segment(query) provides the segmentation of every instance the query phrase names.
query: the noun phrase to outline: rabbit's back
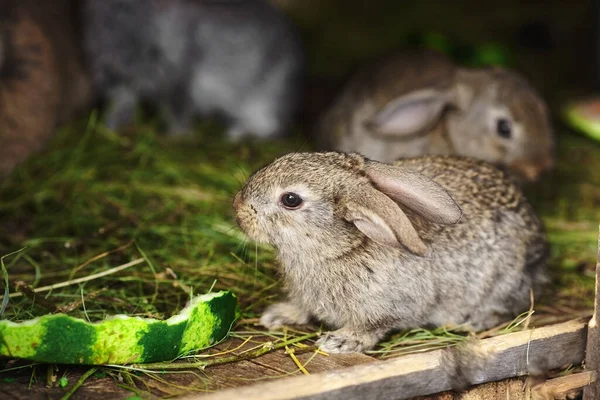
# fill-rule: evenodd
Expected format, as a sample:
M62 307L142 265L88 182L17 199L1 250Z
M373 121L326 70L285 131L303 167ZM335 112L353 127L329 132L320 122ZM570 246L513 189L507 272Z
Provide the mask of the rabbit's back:
M422 239L431 244L432 259L424 261L423 270L435 268L434 278L443 303L432 308L430 317L432 325L439 325L447 322L472 324L476 329L485 329L501 322L509 315L515 315L529 306L531 288L537 294L546 281L546 264L549 252L543 224L518 187L508 180L505 173L484 162L460 156L426 156L418 158L402 160L394 163L417 171L433 180L445 188L463 211L463 217L457 225L437 225L411 214L410 218Z
M429 88L444 89L453 85L456 71L456 66L449 58L441 53L425 49L399 52L374 60L359 71L351 83L349 91L363 96L367 94L369 99L377 108L382 107L388 102L398 96L422 88Z
M463 211L469 214L480 215L501 210L518 210L525 198L520 189L510 182L505 173L488 163L468 157L456 156L443 156L432 155L398 160L393 164L416 171L430 178L445 188L456 202L462 205Z
M547 247L543 223L516 183L511 180L506 173L484 161L462 156L439 156L433 155L395 161L394 164L416 171L428 177L445 188L463 211L463 217L459 224L442 226L458 240L463 240L461 236L484 236L485 230L476 227L485 220L496 233L503 234L522 249L541 249ZM420 233L425 237L435 231L423 226ZM424 220L417 220L417 224L425 224ZM501 232L506 222L507 232ZM532 255L532 262L539 257ZM455 236L456 230L463 231Z
M317 146L323 149L345 151L357 151L373 159L390 162L401 157L415 157L428 153L427 149L437 146L435 138L423 136L412 137L408 140L385 140L370 129L365 123L369 118L394 99L410 92L424 88L430 88L442 91L452 86L455 80L456 67L449 58L437 52L426 50L416 50L395 53L375 60L359 70L350 78L345 87L321 118L314 133ZM439 124L431 130L442 130L443 126Z

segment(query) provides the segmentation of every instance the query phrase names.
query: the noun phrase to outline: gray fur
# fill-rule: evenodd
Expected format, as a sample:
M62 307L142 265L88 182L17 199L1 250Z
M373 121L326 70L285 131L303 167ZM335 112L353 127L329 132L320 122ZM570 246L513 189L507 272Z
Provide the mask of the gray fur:
M423 50L397 53L366 66L353 76L319 122L315 134L318 147L325 150L355 151L382 162L391 162L399 158L412 157L429 154L455 154L477 158L513 170L519 178L533 181L554 165L554 136L547 107L541 97L523 76L514 71L498 67L480 68L463 68L457 66L444 56L436 52ZM497 123L502 118L512 125L511 137L498 135Z
M140 100L148 100L158 104L166 117L169 133L178 134L187 132L194 116L220 116L228 122L230 138L237 138L246 134L267 137L282 134L287 127L298 104L299 88L303 71L303 56L290 22L274 7L260 0L86 0L85 14L86 20L85 45L97 92L107 98L112 107L106 118L107 127L117 129L131 122L134 116L135 107Z
M507 179L504 173L484 162L457 156L430 156L399 161L392 167L368 160L356 153L294 153L283 156L254 174L233 200L238 224L251 239L271 244L276 248L288 298L284 306L278 304L266 309L260 322L269 328L276 328L284 324L305 323L312 316L335 330L319 340L321 348L331 352L363 351L372 347L391 330L428 326L459 325L477 330L490 328L529 308L530 289L538 290L544 281L548 247L542 223L519 189ZM395 200L412 224L428 251L422 255L403 246L401 240L394 244L373 240L345 218L354 193L362 193L365 187L375 188L371 179L374 170L398 169L398 177L419 175L426 182L418 196L439 195L443 189L463 212L459 220L454 219L441 223L426 203L421 210L404 208L399 194ZM280 202L281 195L289 190L304 198L304 205L296 210L285 209ZM443 198L444 208L453 209L452 203Z

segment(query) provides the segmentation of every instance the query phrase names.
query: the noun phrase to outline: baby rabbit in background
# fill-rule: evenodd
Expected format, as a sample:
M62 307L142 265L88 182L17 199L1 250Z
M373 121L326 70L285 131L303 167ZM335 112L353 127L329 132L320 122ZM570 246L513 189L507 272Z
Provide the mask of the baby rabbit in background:
M84 66L81 49L78 42L76 0L50 0L46 1L20 0L18 1L0 1L0 178L9 174L15 166L40 149L54 133L60 123L65 122L88 107L91 101L91 82Z
M315 134L318 147L326 150L355 151L382 162L391 162L397 159L428 154L456 154L478 158L511 170L522 180L533 181L553 166L554 140L547 108L544 102L526 80L515 72L498 67L472 69L458 67L442 54L429 50L414 50L400 53L379 60L363 69L351 79L318 124Z
M286 129L298 106L303 72L303 56L291 24L283 14L267 2L257 0L85 0L85 44L96 91L110 103L105 125L114 131L133 121L136 106L141 99L156 103L165 114L169 134L182 134L188 132L194 116L220 116L228 122L228 135L232 140L248 134L266 138L280 135Z
M288 301L270 306L262 315L261 324L271 329L290 324L305 324L314 318L335 330L319 339L320 348L328 352L358 352L370 349L392 330L429 326L460 325L478 330L490 328L527 309L530 304L530 290L537 291L546 280L545 274L548 246L542 223L518 188L506 178L505 173L484 162L460 156L428 156L403 160L391 165L370 160L356 153L289 153L257 171L236 195L233 204L239 226L254 241L270 243L276 248Z

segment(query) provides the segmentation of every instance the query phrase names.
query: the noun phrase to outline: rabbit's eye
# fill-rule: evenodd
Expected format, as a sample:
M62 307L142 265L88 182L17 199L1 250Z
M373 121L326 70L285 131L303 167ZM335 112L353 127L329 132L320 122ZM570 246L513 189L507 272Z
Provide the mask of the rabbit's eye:
M504 138L510 138L512 134L512 126L510 121L506 119L498 119L497 122L496 128L498 135Z
M287 192L282 195L280 199L281 203L285 208L290 209L297 209L302 205L303 201L303 200L298 194L291 192Z

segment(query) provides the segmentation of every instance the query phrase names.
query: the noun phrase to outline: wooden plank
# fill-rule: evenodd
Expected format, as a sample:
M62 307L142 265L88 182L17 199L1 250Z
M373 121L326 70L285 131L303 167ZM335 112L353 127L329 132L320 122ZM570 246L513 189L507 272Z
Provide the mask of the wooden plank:
M368 363L379 362L377 359L359 353L349 354L334 354L326 355L320 354L314 355L314 351L295 355L301 365L310 373L316 373L350 367L356 365ZM277 368L277 370L287 373L298 371L298 367L294 362L290 355L285 353L285 351L279 350L265 355L251 361L255 364L271 368Z
M206 377L203 390L212 391L238 387L254 384L258 382L279 378L286 376L288 371L283 370L275 365L270 365L267 363L257 363L256 360L246 360L233 363L220 365L207 368L200 373ZM238 338L230 338L218 345L213 347L208 351L212 354L215 353L228 352L239 355L246 350L256 347L257 344L269 342L268 338L261 337L245 344L244 341Z
M291 349L295 349L295 356L301 365L310 373L316 373L331 370L349 367L355 365L376 362L379 360L361 353L341 354L334 354L326 355L319 353L315 355L313 351L303 352L299 352L297 347L290 346ZM259 358L248 360L256 365L276 371L282 374L301 373L297 365L289 354L286 354L285 350L282 349L265 354ZM225 351L235 349L231 354L239 354L260 344L269 342L269 338L265 337L258 337L243 345L243 341L238 338L233 338L229 339L218 347L218 351ZM205 373L212 375L209 367Z
M548 400L572 398L576 395L581 394L581 389L592 382L595 378L595 372L586 372L576 373L536 383L539 377L522 377L487 383L475 386L463 392L458 393L454 392L445 392L429 396L425 396L419 397L413 400L477 400L481 399L490 400Z
M202 376L203 380L187 378L188 382L178 382L179 386L184 385L197 391L210 392L249 385L286 377L303 374L290 356L282 349L266 354L258 358L210 367L196 373ZM294 355L310 374L324 371L338 369L360 364L379 361L371 357L361 354L326 355L320 354L314 355L313 351ZM210 354L226 352L239 355L258 346L269 342L270 338L263 336L258 336L247 342L239 338L231 338L209 350ZM185 394L181 391L178 395ZM168 379L171 380L172 374Z
M15 376L8 373L2 373L2 380L0 384L0 399L27 400L48 400L61 399L65 394L89 367L79 368L69 371L66 375L69 381L69 385L67 388L55 387L48 388L43 380L40 382L30 383L31 374L31 370L28 371L29 375L25 373L17 373ZM92 376L76 391L74 398L90 400L123 399L132 395L132 392L118 386L117 382L113 379L109 377L99 378ZM149 400L152 396L148 394ZM42 371L38 372L43 375ZM61 371L61 376L64 371Z
M197 388L211 391L244 386L254 384L262 381L274 379L283 377L281 373L277 371L257 365L249 361L242 361L230 364L226 364L208 368L203 373L207 380L200 385L197 385Z
M567 398L568 395L579 389L588 387L594 384L597 380L596 371L585 371L587 372L578 373L552 379L531 388L532 400L540 399L547 400L545 399L551 400L559 398Z
M449 352L456 351L451 348L426 353L410 355L394 359L365 364L338 370L303 376L279 379L275 381L232 390L226 390L205 396L206 399L227 400L234 398L274 400L293 399L359 399L390 398L403 399L451 390L453 386L453 376L457 372L448 366ZM483 370L473 376L472 384L488 382L527 374L530 367L553 369L581 363L584 357L585 339L588 319L577 319L560 324L508 334L483 340L476 345L477 353L489 355L490 359ZM182 398L190 400L200 398L196 395L190 395Z
M527 391L527 379L524 377L519 377L496 382L491 382L475 386L464 392L455 392L451 391L440 393L434 395L422 396L418 397L412 400L479 400L483 399L488 400L504 400L508 399L513 400L532 400Z
M600 367L600 329L598 326L598 314L600 307L600 288L599 284L600 276L600 237L599 235L596 271L595 294L595 299L594 312L588 326L588 330L586 347L585 368L591 370L598 371ZM600 397L600 381L597 381L584 389L583 400L593 400Z

